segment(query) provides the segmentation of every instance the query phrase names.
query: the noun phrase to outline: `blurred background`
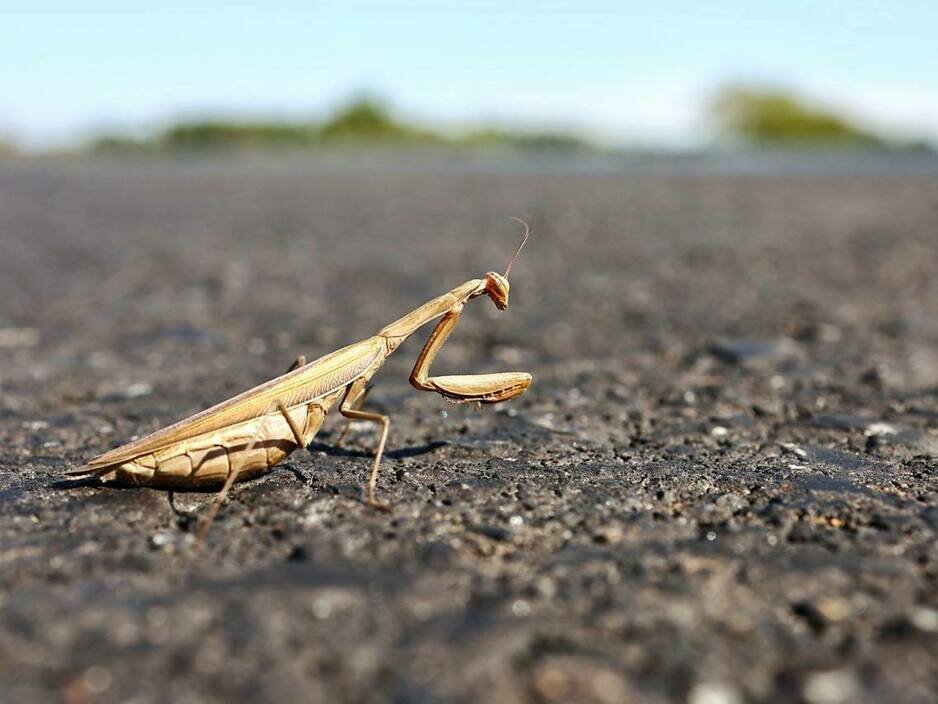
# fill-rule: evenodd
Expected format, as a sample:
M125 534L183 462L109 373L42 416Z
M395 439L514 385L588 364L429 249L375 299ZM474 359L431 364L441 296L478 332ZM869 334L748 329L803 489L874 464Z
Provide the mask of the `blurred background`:
M358 141L428 148L615 152L634 151L694 152L719 148L765 147L932 151L938 143L938 78L938 10L927 0L840 2L669 2L635 5L612 2L365 2L171 2L150 7L124 2L42 2L4 7L0 36L0 130L6 152L155 151L194 149L315 149Z

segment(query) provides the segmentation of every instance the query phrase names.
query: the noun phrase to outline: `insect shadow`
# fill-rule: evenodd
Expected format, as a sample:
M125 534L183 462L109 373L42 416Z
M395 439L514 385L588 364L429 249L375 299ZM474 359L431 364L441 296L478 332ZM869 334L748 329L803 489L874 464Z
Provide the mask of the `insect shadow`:
M96 477L83 477L85 478L67 479L61 479L53 481L46 485L46 488L53 490L67 490L79 488L84 488L103 487L102 482Z
M439 440L423 444L386 451L383 456L393 459L404 459L430 453L444 446L449 446L450 442ZM320 451L329 456L354 458L371 457L374 453L369 450L359 450L318 442L312 442L306 448L310 451Z

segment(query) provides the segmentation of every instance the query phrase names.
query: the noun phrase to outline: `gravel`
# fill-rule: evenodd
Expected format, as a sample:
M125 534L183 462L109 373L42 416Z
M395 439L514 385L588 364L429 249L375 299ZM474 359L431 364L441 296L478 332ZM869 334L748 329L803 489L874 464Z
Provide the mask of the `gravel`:
M748 172L673 168L589 169L359 155L342 157L0 160L0 699L6 702L288 702L687 702L691 704L935 702L938 680L938 172L824 170ZM527 369L536 379L526 395L509 404L477 410L413 391L406 381L424 334L398 349L378 378L368 404L393 418L378 491L396 506L392 517L371 511L360 502L375 433L357 425L340 449L335 421L272 474L237 486L197 557L189 551L193 531L213 494L113 488L65 481L63 472L90 457L283 372L298 353L315 357L368 335L433 295L506 264L518 236L510 215L530 216L536 232L512 273L511 309L501 314L483 298L470 304L435 368L437 373Z

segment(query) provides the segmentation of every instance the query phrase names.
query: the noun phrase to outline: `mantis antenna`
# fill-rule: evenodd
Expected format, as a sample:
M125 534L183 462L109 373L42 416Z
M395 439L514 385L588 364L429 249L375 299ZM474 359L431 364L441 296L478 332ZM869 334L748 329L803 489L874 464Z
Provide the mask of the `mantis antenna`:
M507 279L508 278L512 267L529 237L531 230L529 225L526 221L519 217L511 216L509 219L513 220L521 224L524 228L524 234L522 240L507 267L503 276Z

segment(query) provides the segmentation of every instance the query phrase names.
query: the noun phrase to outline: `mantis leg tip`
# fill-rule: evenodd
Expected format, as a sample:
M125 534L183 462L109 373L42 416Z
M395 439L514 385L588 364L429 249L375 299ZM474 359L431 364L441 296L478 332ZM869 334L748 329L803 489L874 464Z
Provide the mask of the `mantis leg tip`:
M380 502L374 499L369 499L365 502L367 506L380 512L388 515L393 514L393 509L392 505L388 503Z

